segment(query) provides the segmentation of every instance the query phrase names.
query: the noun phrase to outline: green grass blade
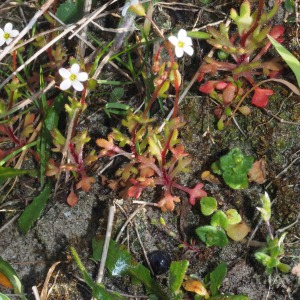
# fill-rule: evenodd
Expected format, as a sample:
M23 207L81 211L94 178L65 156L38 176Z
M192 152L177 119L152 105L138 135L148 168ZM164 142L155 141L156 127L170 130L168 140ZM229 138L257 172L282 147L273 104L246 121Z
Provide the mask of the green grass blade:
M272 37L268 35L268 37L273 46L274 46L276 50L292 70L296 77L298 85L299 88L300 86L300 63L298 59L289 51L273 38Z
M22 214L18 220L18 224L19 228L23 234L26 234L32 226L36 220L40 217L43 211L51 193L51 185L48 183L38 196L34 198L32 202L27 206Z

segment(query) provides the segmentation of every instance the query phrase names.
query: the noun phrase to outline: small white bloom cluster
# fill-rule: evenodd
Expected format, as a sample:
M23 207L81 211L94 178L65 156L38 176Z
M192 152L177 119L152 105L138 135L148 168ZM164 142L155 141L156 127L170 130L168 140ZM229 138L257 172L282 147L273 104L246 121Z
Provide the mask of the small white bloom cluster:
M88 79L88 74L85 72L80 72L80 68L79 64L75 63L74 63L69 70L62 68L59 69L59 73L62 77L64 79L61 83L60 85L60 89L64 91L68 89L72 86L75 90L79 91L83 91L84 87L82 83Z
M168 39L170 42L175 48L175 53L178 58L182 57L185 51L188 55L192 56L194 52L193 48L192 47L192 40L191 38L187 36L187 34L186 30L182 29L180 29L177 37L175 36L170 36Z
M14 38L19 35L19 31L14 29L13 30L13 25L10 23L8 23L4 26L4 30L0 28L0 46L1 46L6 43L8 45L12 42L13 38Z

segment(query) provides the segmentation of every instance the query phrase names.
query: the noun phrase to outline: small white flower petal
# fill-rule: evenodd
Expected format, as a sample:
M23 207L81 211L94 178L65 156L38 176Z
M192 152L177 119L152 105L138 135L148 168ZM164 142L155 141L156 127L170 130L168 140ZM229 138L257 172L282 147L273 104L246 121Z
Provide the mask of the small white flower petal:
M71 75L71 73L69 72L70 71L64 68L60 68L59 71L59 73L63 78L68 79L69 79L69 78Z
M178 45L178 38L174 36L170 36L168 39L172 45L174 45L176 48Z
M4 30L6 33L10 33L13 27L12 23L7 23L4 28Z
M187 34L186 30L182 29L180 29L178 33L178 38L180 41L184 41L184 43L187 37Z
M178 58L181 58L183 56L184 52L183 48L181 47L175 47L175 53Z
M13 38L19 35L19 31L17 30L13 30L10 32L10 36Z
M190 46L194 45L192 43L192 39L190 37L186 37L185 40L185 44Z
M188 55L192 56L194 52L194 50L191 46L187 45L185 45L184 49L183 47L184 53L185 51Z
M0 28L0 36L3 36L4 35L4 31Z
M64 91L69 89L71 87L72 83L70 79L66 79L62 81L60 85L60 89Z
M73 82L72 80L72 85L75 90L79 91L83 91L84 87L82 83L78 80L74 80Z
M80 68L79 64L75 63L71 66L70 73L71 71L71 74L77 75L79 73L80 69Z
M0 36L0 47L6 42L5 38L2 36Z
M83 82L87 80L88 78L88 74L85 72L81 72L77 74L77 78L78 80Z
M7 40L6 38L6 44L8 45L12 42L12 38L8 38Z

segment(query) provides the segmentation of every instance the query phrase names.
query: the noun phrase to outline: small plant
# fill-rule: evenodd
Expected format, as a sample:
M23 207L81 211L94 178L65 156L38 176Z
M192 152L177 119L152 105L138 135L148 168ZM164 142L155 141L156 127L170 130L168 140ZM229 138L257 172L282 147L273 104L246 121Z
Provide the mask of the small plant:
M221 157L218 161L213 163L211 167L213 172L217 174L222 176L225 182L230 188L237 189L244 189L248 187L249 183L247 175L252 166L254 159L252 156L244 156L239 148L234 148L227 154Z
M196 277L198 276L190 276L183 284L184 289L197 295L193 298L196 300L207 299L216 300L220 299L237 300L248 300L248 297L244 295L229 295L219 294L219 290L225 277L227 273L227 265L224 263L220 263L214 270L205 276L204 283Z
M242 240L250 231L248 226L242 221L241 217L238 212L234 209L228 209L225 213L221 210L217 210L217 202L215 198L211 197L203 197L200 202L201 211L203 215L207 216L212 215L210 225L202 226L196 228L196 233L198 236L208 247L214 246L225 247L228 243L227 235L231 238L236 241Z
M269 49L272 43L267 39L267 35L271 36L279 42L283 42L282 35L284 31L284 27L279 25L273 26L267 24L277 11L281 1L277 0L270 12L264 14L263 9L264 0L260 0L256 11L251 14L251 6L249 1L245 0L241 5L239 14L235 9L231 9L230 16L233 25L237 26L237 31L233 29L221 22L219 30L209 25L207 29L212 37L206 41L217 50L218 59L211 57L205 57L205 62L200 68L200 74L198 80L202 82L205 74L210 74L214 77L217 72L225 72L225 78L212 80L207 81L200 86L200 91L207 94L219 103L215 111L216 117L221 120L218 125L219 129L223 128L223 121L232 114L230 107L239 109L242 114L247 115L250 113L250 108L246 106L241 107L238 103L245 92L248 84L255 87L252 99L252 105L259 107L266 107L268 101L268 97L275 93L270 89L263 89L256 86L256 80L258 76L267 76L271 78L277 75L284 67L275 59L267 61L262 59Z
M180 172L187 172L191 160L188 156L178 138L178 129L182 127L184 123L180 122L180 118L176 118L167 123L163 132L159 132L158 128L153 126L154 119L146 118L140 115L129 113L127 117L122 123L128 130L130 134L129 136L116 129L109 135L108 140L102 139L97 140L97 145L103 148L100 153L100 156L108 156L121 155L131 160L115 173L121 178L118 181L120 186L126 186L127 196L132 197L139 198L143 190L148 187L163 186L163 197L157 204L164 211L173 210L175 206L174 202L179 202L181 198L173 195L173 189L176 188L188 193L190 197L190 203L194 205L196 199L206 196L206 192L202 190L203 184L198 183L192 190L177 183L177 177ZM130 146L131 152L127 152L121 148L126 145ZM115 145L117 142L119 146Z
M274 268L278 268L281 272L286 273L290 272L291 267L288 265L281 262L280 260L284 253L284 246L283 241L287 233L283 233L280 237L273 237L273 235L270 224L271 212L271 202L269 196L267 192L259 198L262 200L262 207L257 208L261 213L262 218L265 222L267 226L269 233L267 237L266 246L261 249L255 253L255 257L257 261L258 261L266 267L266 273L270 275L273 271Z

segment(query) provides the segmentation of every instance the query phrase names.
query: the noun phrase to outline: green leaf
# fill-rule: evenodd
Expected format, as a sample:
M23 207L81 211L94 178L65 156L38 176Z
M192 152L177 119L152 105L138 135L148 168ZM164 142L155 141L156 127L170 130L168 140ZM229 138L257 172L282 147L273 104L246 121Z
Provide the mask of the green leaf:
M123 97L124 93L124 88L121 87L117 87L113 89L110 95L112 102L115 102L119 100Z
M126 299L120 295L116 292L108 292L103 284L96 284L87 272L80 259L75 249L76 248L71 247L71 251L75 261L81 272L85 282L91 288L93 297L100 300L106 299L115 300L121 300Z
M210 289L213 297L214 296L218 294L218 290L220 287L227 273L227 267L226 263L220 263L210 274L210 280L211 282Z
M215 198L211 197L203 197L200 202L201 210L202 214L206 216L208 216L212 214L217 208L217 202Z
M10 178L28 174L28 175L33 176L37 176L37 170L31 170L17 169L6 167L1 167L0 165L0 184L6 180Z
M192 38L201 39L208 39L212 36L209 33L197 31L190 31L186 33L188 34L187 35Z
M19 294L21 295L21 299L24 300L26 300L27 299L24 294L23 287L20 280L19 279L17 274L13 268L7 261L3 260L1 256L0 257L0 273L7 277L14 289L14 293ZM0 292L0 299L2 300L1 298L2 294ZM5 299L7 298L2 298Z
M212 300L247 300L249 299L248 296L242 295L216 295L218 296L213 296L208 299Z
M279 263L278 266L277 266L280 271L284 273L289 273L291 269L292 268L288 265L283 263Z
M265 194L260 197L260 201L261 200L263 205L262 208L257 208L261 213L262 218L265 222L269 222L269 221L271 217L271 202L269 196L267 192L265 192Z
M67 0L57 8L56 17L57 17L66 24L70 24L76 22L82 18L83 16L84 0Z
M189 264L188 260L184 260L180 261L172 262L170 267L169 274L169 288L170 290L173 294L177 294L181 286L187 269Z
M196 233L201 240L209 247L215 245L220 247L224 247L228 244L228 240L226 235L223 229L212 226L207 225L207 226L198 227L196 230Z
M226 229L228 225L228 220L226 215L223 211L219 210L215 212L211 219L211 225L215 227L219 226L223 228L224 229Z
M18 226L22 233L25 234L27 233L33 224L41 215L48 200L51 193L51 185L48 183L38 196L34 198L32 202L27 206L22 214L18 220Z
M165 293L157 282L151 277L149 269L140 264L135 261L127 251L125 246L116 244L112 239L110 242L106 264L106 266L112 276L119 276L127 274L137 279L144 284L147 289L149 293L154 294L160 299L170 299ZM98 239L94 238L92 242L93 253L92 257L96 260L100 260L104 243L104 239Z
M298 59L289 51L278 42L272 37L268 35L268 37L270 41L275 48L276 50L279 54L292 70L296 77L298 85L299 88L300 86L300 63Z
M230 209L226 211L227 221L228 219L228 224L231 224L232 225L240 223L242 219L241 218L240 214L238 213L236 209Z
M5 295L0 292L0 300L12 300L9 298Z

